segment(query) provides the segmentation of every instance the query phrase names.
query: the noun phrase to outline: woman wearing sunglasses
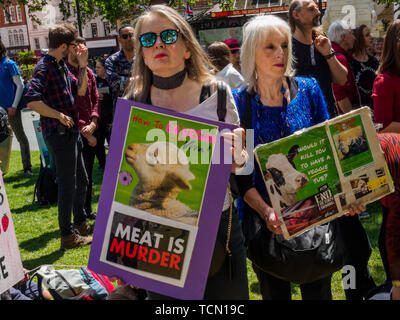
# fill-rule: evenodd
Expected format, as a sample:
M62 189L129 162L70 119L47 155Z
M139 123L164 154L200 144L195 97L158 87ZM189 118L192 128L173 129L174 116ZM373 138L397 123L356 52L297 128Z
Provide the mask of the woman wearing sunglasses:
M135 42L136 58L132 77L125 96L126 98L164 108L210 119L218 120L217 109L217 81L210 71L213 67L206 54L201 48L193 33L190 26L178 12L171 8L163 5L154 5L139 17L135 29ZM209 277L203 299L248 299L248 288L246 262L246 255L243 236L236 211L227 192L217 238L222 244L226 244L231 204L233 208L229 246L232 253L232 263L233 273L231 278L228 273L228 258L216 274ZM231 92L228 87L227 93L225 122L239 124L239 119L237 111ZM217 260L223 260L224 252L218 255L215 250L211 266ZM167 297L149 292L149 299L164 299ZM242 128L234 133L234 138L241 138Z

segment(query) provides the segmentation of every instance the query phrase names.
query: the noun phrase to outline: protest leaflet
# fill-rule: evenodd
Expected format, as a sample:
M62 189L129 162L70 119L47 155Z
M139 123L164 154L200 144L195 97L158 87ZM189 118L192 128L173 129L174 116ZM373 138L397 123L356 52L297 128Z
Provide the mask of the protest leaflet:
M370 110L367 106L309 128L299 131L292 135L270 143L256 147L255 154L260 169L263 173L265 183L272 205L280 220L284 222L282 228L284 239L290 239L313 227L327 222L343 215L350 205L356 203L365 205L377 200L394 191L394 187L372 120Z
M233 125L192 116L119 98L114 119L111 141L103 181L88 268L105 275L115 276L132 285L161 294L181 299L201 299L204 293L221 213L227 190L229 177L232 166L232 154L229 146L221 141L220 131L237 128Z
M20 281L24 279L24 273L19 250L9 206L2 176L2 172L0 170L0 294L7 290Z

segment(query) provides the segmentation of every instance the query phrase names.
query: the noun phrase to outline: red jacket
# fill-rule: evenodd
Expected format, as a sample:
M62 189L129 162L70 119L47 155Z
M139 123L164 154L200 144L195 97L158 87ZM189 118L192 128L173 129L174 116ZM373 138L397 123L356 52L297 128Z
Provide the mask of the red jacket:
M336 53L336 57L341 64L346 68L348 73L347 77L347 81L344 85L340 85L332 83L333 90L336 101L340 101L346 98L348 98L353 105L354 106L360 106L360 100L358 91L352 71L350 65L351 59L352 61L352 56L336 43L332 42L331 44ZM344 114L340 108L338 104L339 114Z
M379 74L375 79L371 96L373 100L374 106L374 118L376 123L382 123L384 128L388 126L392 121L400 122L400 77L394 72L391 74L387 73Z
M78 128L80 130L85 126L90 124L92 117L100 118L99 111L99 95L97 89L96 80L94 75L90 68L86 66L87 76L87 90L85 96L80 96L78 94L75 98L75 105L77 106L79 114ZM71 73L78 77L79 70L67 62L67 66Z

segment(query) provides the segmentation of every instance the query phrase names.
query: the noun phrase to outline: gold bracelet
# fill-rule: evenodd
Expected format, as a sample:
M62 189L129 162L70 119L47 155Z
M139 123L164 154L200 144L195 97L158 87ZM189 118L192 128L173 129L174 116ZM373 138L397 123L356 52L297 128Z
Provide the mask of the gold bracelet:
M392 280L392 286L398 288L400 288L400 280Z

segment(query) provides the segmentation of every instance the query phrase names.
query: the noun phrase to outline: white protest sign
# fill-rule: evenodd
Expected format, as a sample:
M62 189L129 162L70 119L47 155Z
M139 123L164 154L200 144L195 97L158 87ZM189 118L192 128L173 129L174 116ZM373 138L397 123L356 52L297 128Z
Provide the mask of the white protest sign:
M24 278L24 273L19 250L9 206L2 176L2 172L0 170L0 294L2 293L20 281Z

